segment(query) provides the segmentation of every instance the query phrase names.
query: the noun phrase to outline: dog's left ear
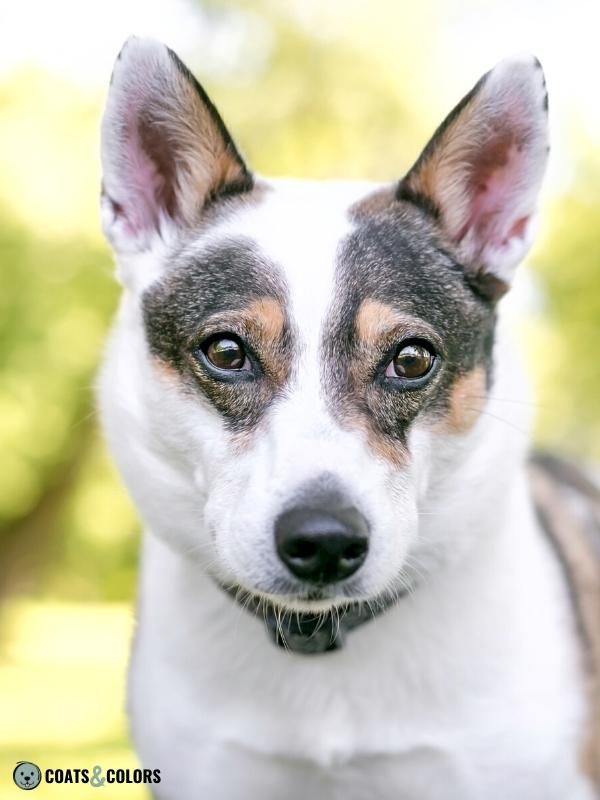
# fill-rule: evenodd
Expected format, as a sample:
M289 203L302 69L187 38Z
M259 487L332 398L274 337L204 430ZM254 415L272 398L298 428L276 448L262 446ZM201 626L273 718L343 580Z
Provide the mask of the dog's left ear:
M508 288L515 267L523 259L531 244L537 198L546 166L548 150L547 110L548 106L545 82L541 64L533 57L503 61L483 77L442 123L415 164L398 186L398 198L416 203L437 217L444 233L449 239L469 276L483 293L494 300Z
M158 237L164 237L196 223L204 206L216 196L249 190L252 185L252 177L216 109L202 88L178 57L161 42L133 37L125 43L114 67L102 128L101 150L103 173L102 202L103 228L117 255L134 255L152 248Z

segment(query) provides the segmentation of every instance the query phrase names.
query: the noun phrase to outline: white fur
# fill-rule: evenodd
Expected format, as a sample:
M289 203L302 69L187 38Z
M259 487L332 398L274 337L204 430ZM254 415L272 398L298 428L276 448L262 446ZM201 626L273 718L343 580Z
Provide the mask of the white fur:
M443 434L417 422L410 434L411 463L401 470L374 456L360 433L343 430L326 406L321 389L319 344L333 297L335 252L350 227L347 208L367 191L365 185L274 181L263 197L185 245L195 251L236 234L251 238L283 271L290 295L290 315L301 345L293 379L245 450L239 454L220 415L208 403L183 393L177 379L158 368L148 352L142 321L140 294L162 272L169 256L169 242L163 239L154 257L116 250L130 274L102 375L100 397L103 422L111 448L145 525L138 624L129 676L129 707L135 743L144 766L161 769L162 783L153 788L161 800L293 800L308 797L330 800L590 800L594 793L576 765L586 712L578 647L564 579L534 516L526 485L524 459L528 443L529 405L509 337L501 324L494 356L495 384L481 416L468 434ZM268 595L269 580L284 569L274 552L272 522L305 480L318 478L325 470L332 471L372 522L369 556L360 572L361 598L375 598L401 575L420 578L417 590L374 620L349 634L343 650L311 657L286 652L269 641L262 622L237 605L217 585L213 576ZM294 609L303 605L290 597L279 600Z

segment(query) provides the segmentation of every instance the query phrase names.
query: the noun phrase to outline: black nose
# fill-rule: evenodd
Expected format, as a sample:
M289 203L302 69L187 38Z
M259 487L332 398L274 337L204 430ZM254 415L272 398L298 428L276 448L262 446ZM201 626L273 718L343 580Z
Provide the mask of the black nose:
M368 525L363 516L354 508L337 511L326 511L300 505L284 513L276 520L275 533L277 552L282 561L295 576L310 583L322 585L343 580L354 574L364 562L368 551Z

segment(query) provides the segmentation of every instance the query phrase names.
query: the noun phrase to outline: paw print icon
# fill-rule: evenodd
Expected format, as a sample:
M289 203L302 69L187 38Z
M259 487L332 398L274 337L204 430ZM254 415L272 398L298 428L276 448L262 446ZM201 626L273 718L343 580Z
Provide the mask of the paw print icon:
M42 777L40 768L35 763L20 760L17 764L13 772L13 780L18 787L24 790L30 790L35 788L40 784Z

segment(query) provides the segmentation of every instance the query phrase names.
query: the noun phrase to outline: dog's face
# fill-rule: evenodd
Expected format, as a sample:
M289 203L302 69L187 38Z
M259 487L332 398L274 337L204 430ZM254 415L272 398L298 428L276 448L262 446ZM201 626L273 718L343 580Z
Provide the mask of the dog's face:
M452 502L441 479L456 472L483 440L482 413L494 374L493 353L496 305L530 242L531 221L547 155L546 96L542 71L534 59L505 62L483 78L441 126L406 178L388 186L261 180L251 175L212 104L177 57L160 44L134 39L125 46L116 65L103 126L103 221L127 289L103 387L105 422L123 472L147 525L245 602L313 613L365 600L377 604L397 597L430 569L464 548L428 519L432 509Z

